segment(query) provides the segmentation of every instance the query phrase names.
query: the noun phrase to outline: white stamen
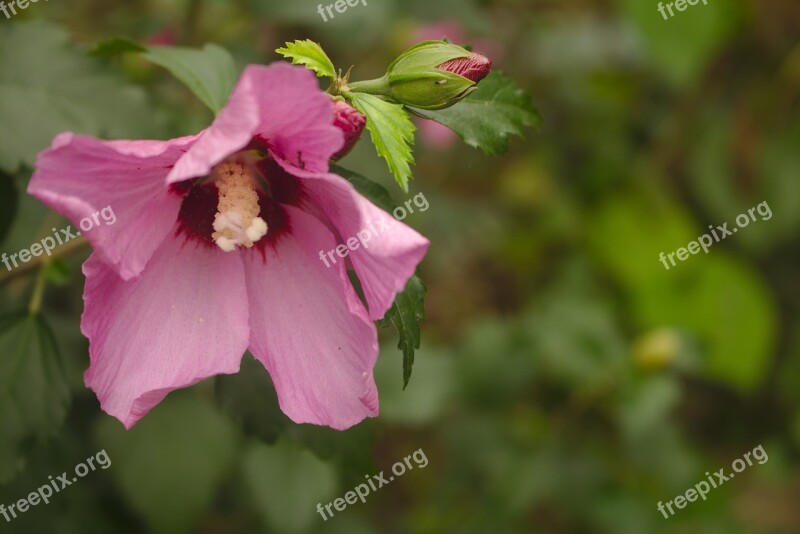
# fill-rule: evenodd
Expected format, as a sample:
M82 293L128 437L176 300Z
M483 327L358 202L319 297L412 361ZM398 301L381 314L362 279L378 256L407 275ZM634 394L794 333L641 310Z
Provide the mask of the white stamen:
M224 237L216 237L215 240L219 248L226 252L230 252L236 249L236 243L232 240L228 238Z
M227 252L234 251L239 245L249 248L267 234L268 227L264 220L259 216L260 210L255 180L247 167L238 163L222 163L215 168L214 173L219 194L218 210L213 225L215 231L212 236L220 249Z

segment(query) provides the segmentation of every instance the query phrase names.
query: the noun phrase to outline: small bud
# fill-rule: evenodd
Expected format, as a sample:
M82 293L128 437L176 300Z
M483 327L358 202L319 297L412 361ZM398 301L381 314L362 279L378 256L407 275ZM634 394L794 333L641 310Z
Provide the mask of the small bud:
M491 68L491 60L485 57L444 41L426 41L411 48L402 54L388 67L387 76L390 97L403 104L423 109L440 109L452 106L464 98L476 88L477 83L487 75Z
M334 125L343 131L345 141L343 146L337 153L332 156L333 161L340 159L349 153L358 141L364 129L367 120L365 116L359 112L348 103L342 100L334 100L332 103L334 114Z

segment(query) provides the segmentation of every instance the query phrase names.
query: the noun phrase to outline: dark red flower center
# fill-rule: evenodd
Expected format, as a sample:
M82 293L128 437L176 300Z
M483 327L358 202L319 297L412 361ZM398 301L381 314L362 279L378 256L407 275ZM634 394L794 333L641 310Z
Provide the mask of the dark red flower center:
M229 251L241 246L248 248L254 247L263 253L265 245L273 245L290 230L284 204L299 204L302 193L301 183L288 173L268 154L265 145L257 158L253 158L252 154L237 154L216 167L209 176L172 185L171 192L183 198L179 213L177 233L210 247L218 247L223 250ZM266 230L262 231L265 222Z

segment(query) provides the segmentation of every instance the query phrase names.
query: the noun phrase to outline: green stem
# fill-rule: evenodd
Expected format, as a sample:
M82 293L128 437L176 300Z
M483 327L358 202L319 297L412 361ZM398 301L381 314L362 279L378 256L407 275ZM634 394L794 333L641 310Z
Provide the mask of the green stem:
M29 262L15 269L11 272L6 274L0 275L0 286L14 278L20 276L41 266L45 266L53 260L53 259L66 256L72 253L89 247L89 242L83 237L78 237L63 245L53 252L50 257L42 255L33 259Z
M388 75L384 75L383 77L376 79L363 81L349 82L348 87L351 92L358 92L382 96L389 96L389 92Z
M46 285L46 265L39 270L37 276L34 291L29 306L29 315L37 315L40 311Z

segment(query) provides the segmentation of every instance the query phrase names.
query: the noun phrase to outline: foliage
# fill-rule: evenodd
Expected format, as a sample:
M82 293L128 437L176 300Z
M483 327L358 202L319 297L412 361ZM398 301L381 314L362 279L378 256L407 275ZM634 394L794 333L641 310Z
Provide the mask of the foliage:
M352 79L380 75L396 55L419 39L447 37L492 57L505 74L492 74L465 100L443 111L410 110L366 92L349 95L370 117L370 132L335 172L387 212L406 200L406 190L424 191L431 207L404 220L433 243L417 275L384 320L400 331L379 330L381 353L374 375L380 392L380 415L344 432L293 423L281 412L269 373L249 354L239 370L172 394L129 432L104 412L80 376L89 366L88 343L80 334L85 249L36 269L0 270L0 502L7 507L104 448L113 462L19 516L8 526L14 532L301 532L318 533L437 532L800 532L795 484L800 472L800 289L796 277L800 232L796 48L800 19L794 2L699 4L664 21L653 3L622 0L565 7L559 3L517 3L513 18L499 2L396 0L358 5L324 23L311 6L284 2L150 2L109 6L78 0L68 5L41 1L0 26L0 253L14 254L68 223L24 193L38 154L64 129L105 138L166 138L198 132L224 103L242 65L288 60L313 68L325 86L350 64ZM657 508L761 443L770 457L666 520ZM657 259L766 200L774 213L668 270ZM430 460L324 522L316 511L419 448ZM47 283L40 313L28 313L39 281ZM454 143L420 114L449 127L469 146Z
M530 96L520 89L510 80L497 72L493 72L479 84L477 89L466 99L453 107L440 110L425 110L410 108L418 115L439 122L456 132L463 141L472 147L482 149L485 154L498 155L507 152L509 143L508 137L512 135L522 136L525 127L538 126L541 120L531 101Z

